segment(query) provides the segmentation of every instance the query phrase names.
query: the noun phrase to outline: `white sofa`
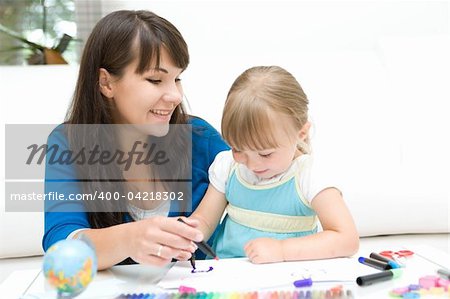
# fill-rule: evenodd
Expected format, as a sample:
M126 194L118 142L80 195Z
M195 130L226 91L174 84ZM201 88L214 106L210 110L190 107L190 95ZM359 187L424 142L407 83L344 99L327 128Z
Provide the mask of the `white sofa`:
M36 66L29 67L15 66L1 66L0 71L0 93L1 101L0 117L2 126L0 130L0 139L5 141L5 124L56 124L62 122L74 87L78 68L67 66L54 66L50 67ZM2 172L2 183L0 189L0 281L2 281L14 270L40 267L43 251L41 245L41 240L43 233L43 213L35 212L5 212L5 147L2 141L2 146L0 150L0 168Z
M313 150L320 159L315 160L333 170L328 174L336 179L354 216L362 241L368 244L384 242L387 246L400 243L429 244L449 253L449 206L450 200L448 188L449 150L448 130L449 126L446 109L449 91L425 76L407 83L397 69L404 66L399 61L387 66L391 76L386 80L381 64L372 53L339 53L339 60L327 68L327 73L313 71L310 53L304 53L302 60L285 67L299 77L302 84L311 101L311 116L314 126L312 138ZM77 66L18 66L14 67L0 67L1 124L55 124L62 122L72 94L77 74ZM13 270L32 267L40 267L42 256L41 239L43 232L43 213L19 212L4 212L4 182L0 186L0 201L2 205L0 212L0 282ZM189 97L191 112L206 119L219 129L221 109L227 90L233 79L243 68L232 67L230 71L223 74L223 87L216 91L201 87L200 79L196 77L201 70L192 65L193 70L185 74L185 89ZM3 175L5 166L3 145L0 154L0 166ZM339 70L346 64L347 69L346 76L343 81ZM4 140L4 126L2 125L0 138ZM320 56L332 62L333 56ZM357 72L370 75L369 80ZM441 73L448 78L448 72Z

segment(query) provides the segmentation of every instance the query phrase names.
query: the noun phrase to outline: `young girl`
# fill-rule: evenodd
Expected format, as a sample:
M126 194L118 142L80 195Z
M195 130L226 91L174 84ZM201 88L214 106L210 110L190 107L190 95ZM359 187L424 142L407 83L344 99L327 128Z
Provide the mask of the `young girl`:
M218 224L225 210L227 212L214 242L213 247L220 258L242 257L247 256L253 263L264 263L299 260L329 258L352 255L358 250L359 238L351 215L345 204L341 193L336 186L323 182L321 175L315 173L308 147L308 135L310 127L308 120L308 100L301 87L294 77L288 71L276 66L265 67L261 66L248 69L236 79L229 92L223 113L222 126L223 136L232 149L218 154L209 169L210 185L200 205L191 217L199 220L199 227L207 238L212 233ZM318 232L318 220L322 224L323 231Z

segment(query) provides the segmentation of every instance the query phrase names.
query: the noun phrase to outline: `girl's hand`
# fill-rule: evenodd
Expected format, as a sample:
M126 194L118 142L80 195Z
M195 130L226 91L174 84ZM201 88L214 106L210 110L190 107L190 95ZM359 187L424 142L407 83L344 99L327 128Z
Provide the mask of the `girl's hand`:
M180 260L186 260L190 258L196 247L193 241L199 242L203 239L203 235L199 230L195 228L198 224L197 220L189 219L184 219L189 225L177 221L177 218L170 218L161 216L157 216L149 219L129 223L128 235L126 247L129 248L129 256L135 261L139 263L159 266L163 266L171 262L173 258Z
M284 258L282 242L283 241L269 238L258 238L248 242L244 247L245 252L250 261L257 264L264 263L283 262Z

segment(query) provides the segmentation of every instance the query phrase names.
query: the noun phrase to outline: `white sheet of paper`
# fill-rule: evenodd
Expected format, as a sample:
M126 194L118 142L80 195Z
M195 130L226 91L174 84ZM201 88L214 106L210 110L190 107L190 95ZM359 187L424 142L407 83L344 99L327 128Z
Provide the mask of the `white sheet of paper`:
M314 282L354 282L357 276L377 272L378 270L362 265L356 259L344 258L315 261L309 261L289 262L266 264L253 264L246 258L235 258L237 259L206 260L199 260L195 262L198 270L207 270L210 266L214 268L211 272L195 273L191 273L192 269L189 262L178 262L171 268L163 279L158 284L159 287L166 289L177 289L181 286L185 286L194 288L198 291L213 291L220 292L233 290L238 291L252 290L265 288L282 287L292 286L294 281L311 277Z

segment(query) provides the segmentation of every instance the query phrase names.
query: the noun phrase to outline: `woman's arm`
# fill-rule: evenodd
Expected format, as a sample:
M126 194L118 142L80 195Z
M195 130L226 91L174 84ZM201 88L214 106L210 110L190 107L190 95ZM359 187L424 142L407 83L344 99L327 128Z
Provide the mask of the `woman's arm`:
M255 263L264 263L286 261L320 259L350 256L357 252L359 245L359 237L351 215L345 204L340 191L335 188L328 188L318 193L312 201L312 207L316 212L323 228L322 232L302 237L279 240L264 238L256 239L247 243L245 250L250 260Z
M88 213L81 201L45 201L45 233L43 239L43 246L45 250L58 241L66 239L72 233L79 229L84 229L71 237L77 238L81 233L89 238L95 247L98 260L98 269L104 269L110 267L130 257L137 262L158 265L162 265L170 262L172 258L183 259L189 258L196 248L191 240L198 241L203 239L202 233L194 227L199 223L190 220L191 227L182 224L173 219L162 216L140 221L125 223L99 229L92 229L88 219ZM46 163L45 193L63 194L68 199L71 195L83 193L81 183L76 180L78 177L74 165L68 165L60 163ZM58 150L69 150L68 143L63 131L63 126L59 126L49 137L48 146L58 146Z
M192 219L196 219L199 223L198 228L204 235L206 241L212 234L219 223L222 217L228 202L227 201L224 194L217 190L210 184L203 199L198 207L194 212L189 218Z
M45 176L45 195L54 194L59 196L63 196L63 200L46 200L44 203L45 210L44 217L44 235L42 240L42 244L44 251L57 242L65 239L73 232L79 229L85 229L90 227L86 210L82 201L74 200L69 200L71 196L82 195L81 186L82 183L77 181L77 174L74 164L58 163L49 163L49 154L46 155ZM56 153L70 151L65 133L64 125L58 125L49 136L47 142L48 148L53 150Z

